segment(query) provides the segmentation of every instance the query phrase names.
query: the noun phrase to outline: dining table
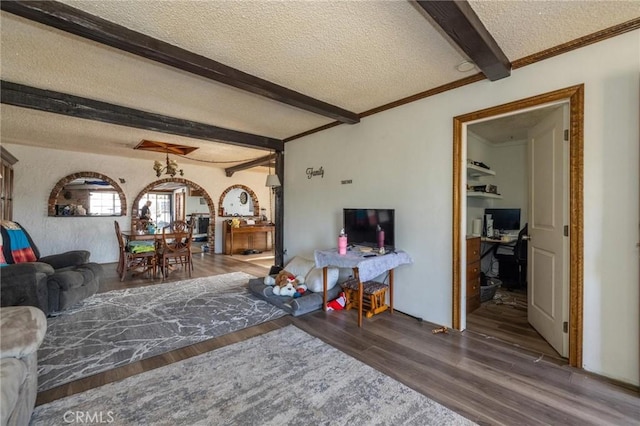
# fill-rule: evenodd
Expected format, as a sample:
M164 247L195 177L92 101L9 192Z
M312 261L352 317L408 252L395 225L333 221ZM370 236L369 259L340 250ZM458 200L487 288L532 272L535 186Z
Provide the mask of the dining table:
M154 241L155 247L157 251L160 246L163 238L163 233L161 229L155 232L141 231L123 231L121 232L125 240L126 246L132 241ZM164 234L168 239L174 238L179 235L184 235L184 233L175 233L169 232ZM132 275L139 275L148 272L151 268L151 266L147 266L141 271Z

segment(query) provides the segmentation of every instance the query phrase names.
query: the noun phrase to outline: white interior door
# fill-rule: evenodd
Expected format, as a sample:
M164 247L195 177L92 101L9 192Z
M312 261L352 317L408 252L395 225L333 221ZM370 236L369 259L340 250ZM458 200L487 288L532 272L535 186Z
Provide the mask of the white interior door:
M529 131L529 217L528 266L527 270L528 290L528 321L559 354L564 357L568 356L568 334L563 331L563 324L568 318L568 278L566 260L566 252L568 245L568 238L564 236L565 214L565 189L568 184L565 150L563 136L565 127L563 108L559 108Z

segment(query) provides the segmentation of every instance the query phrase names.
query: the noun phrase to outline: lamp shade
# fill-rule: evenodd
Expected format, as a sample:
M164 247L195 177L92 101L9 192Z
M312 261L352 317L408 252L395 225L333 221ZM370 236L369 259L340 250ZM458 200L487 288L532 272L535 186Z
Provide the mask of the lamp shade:
M271 187L272 188L281 186L280 180L279 179L277 175L273 174L269 174L267 177L265 186L267 187Z

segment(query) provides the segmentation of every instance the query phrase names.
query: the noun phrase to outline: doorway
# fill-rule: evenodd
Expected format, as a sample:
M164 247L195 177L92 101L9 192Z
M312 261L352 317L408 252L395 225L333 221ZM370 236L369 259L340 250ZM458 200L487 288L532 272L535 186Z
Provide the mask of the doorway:
M461 284L465 279L465 271L462 267L463 249L467 233L466 220L466 188L461 187L466 171L467 125L478 122L563 102L569 102L569 127L568 134L570 142L567 155L569 159L568 197L568 300L569 320L566 325L566 332L568 336L568 356L570 365L582 368L582 291L583 279L582 275L583 207L583 190L582 186L583 166L583 86L579 85L460 116L454 118L454 151L453 159L454 179L453 198L454 202L453 243L453 327L464 331L467 322L466 310L461 309L466 299L466 292Z
M481 303L467 303L466 330L503 341L554 358L568 358L565 334L562 333L562 322L568 321L568 291L562 291L549 303L555 286L545 284L558 282L558 290L567 290L568 282L564 268L568 256L561 226L569 221L566 215L568 175L568 158L562 150L569 145L563 140L564 130L568 128L568 101L495 118L472 122L467 125L466 158L472 162L467 165L466 234L476 238L481 234L480 251ZM544 220L546 229L556 229L559 237L560 248L545 249L545 254L554 253L555 266L561 274L556 281L548 279L549 273L541 279L541 272L548 272L537 255L533 262L529 262L528 253L540 246L529 239L534 230L528 224L533 216L537 219L530 225L541 226ZM550 196L556 194L558 211L554 211L559 227L544 218ZM557 318L558 324L535 317L542 303L550 318ZM479 226L489 214L493 225L490 230L478 232ZM542 160L551 158L559 166L555 177L551 166ZM556 145L561 155L548 156ZM531 279L533 266L537 266L535 283ZM486 235L491 231L499 237L491 239ZM480 171L474 164L482 164L487 168ZM532 173L534 161L539 172ZM529 298L530 294L545 297ZM542 205L534 209L533 202Z

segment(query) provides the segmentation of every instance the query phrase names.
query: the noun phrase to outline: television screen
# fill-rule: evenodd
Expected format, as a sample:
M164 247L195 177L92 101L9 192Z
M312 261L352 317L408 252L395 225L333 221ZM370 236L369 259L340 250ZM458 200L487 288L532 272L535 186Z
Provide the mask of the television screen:
M485 215L489 214L492 215L493 225L493 230L504 231L520 231L520 216L521 210L514 208L494 208L492 209L485 209Z
M377 236L378 225L384 232L384 244L386 249L391 250L395 250L395 234L394 213L394 209L363 209L345 208L343 211L343 224L344 230L347 235L347 240L349 244L378 247Z

